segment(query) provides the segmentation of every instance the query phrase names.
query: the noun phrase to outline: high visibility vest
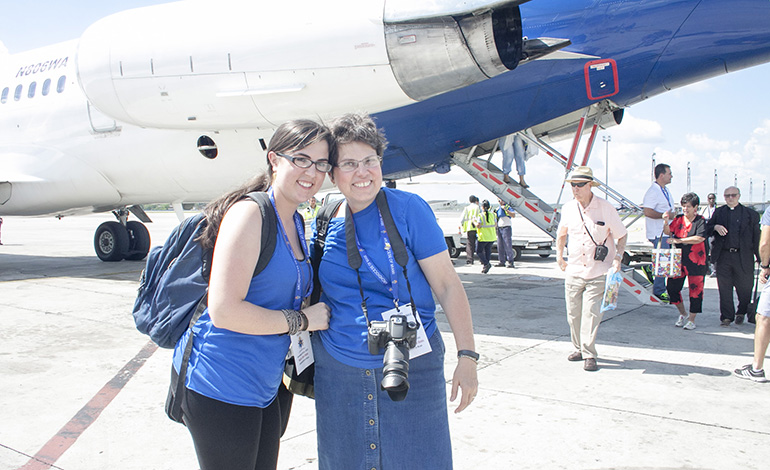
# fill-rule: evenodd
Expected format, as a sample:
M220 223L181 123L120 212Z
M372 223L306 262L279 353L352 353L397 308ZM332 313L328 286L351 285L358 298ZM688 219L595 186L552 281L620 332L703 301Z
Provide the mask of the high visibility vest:
M311 220L315 219L319 209L318 205L314 208L309 206L308 205L303 212L303 217L306 222L310 222Z
M492 242L496 241L496 230L497 218L496 213L490 210L486 214L483 212L480 213L477 226L477 233L478 241L485 242ZM488 217L484 218L487 214Z
M476 203L472 203L465 207L462 217L461 222L461 227L463 232L465 233L476 230L475 226L473 225L479 217L480 207Z

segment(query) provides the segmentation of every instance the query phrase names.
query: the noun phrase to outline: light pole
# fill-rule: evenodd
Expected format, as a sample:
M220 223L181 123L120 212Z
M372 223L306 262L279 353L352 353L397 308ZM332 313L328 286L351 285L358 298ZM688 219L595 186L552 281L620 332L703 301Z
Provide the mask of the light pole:
M655 158L656 154L657 153L653 152L651 157L652 159L651 175L651 179L654 183L655 179L655 165L656 167Z
M605 142L605 182L604 180L605 188L605 199L608 199L608 146L611 139L611 135L607 135L602 137L603 142Z

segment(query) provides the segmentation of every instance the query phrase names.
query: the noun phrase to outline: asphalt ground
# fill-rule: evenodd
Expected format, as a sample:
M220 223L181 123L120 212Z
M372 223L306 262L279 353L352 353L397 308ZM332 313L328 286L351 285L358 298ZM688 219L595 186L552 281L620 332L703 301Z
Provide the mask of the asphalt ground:
M462 257L454 263L472 305L478 352L480 392L471 407L457 415L449 403L455 469L770 469L770 386L732 377L730 371L752 360L753 324L719 327L717 280L707 278L703 313L696 318L697 329L689 332L673 326L677 316L675 306L643 306L622 291L618 309L605 315L598 337L599 372L585 372L580 364L565 360L571 349L564 307L563 277L552 257L524 256L513 269L493 267L489 274L481 274L479 263L467 267ZM108 218L96 215L61 219L4 217L0 250L0 469L196 469L197 463L189 434L184 427L169 420L162 411L169 381L171 350L154 349L146 337L136 331L130 314L143 262L103 263L95 257L92 246L94 229ZM317 465L313 401L298 396L282 444L279 469L315 469ZM155 244L161 243L177 222L172 213L154 213L149 227ZM439 313L439 323L447 345L446 375L450 379L455 365L455 346L445 318Z

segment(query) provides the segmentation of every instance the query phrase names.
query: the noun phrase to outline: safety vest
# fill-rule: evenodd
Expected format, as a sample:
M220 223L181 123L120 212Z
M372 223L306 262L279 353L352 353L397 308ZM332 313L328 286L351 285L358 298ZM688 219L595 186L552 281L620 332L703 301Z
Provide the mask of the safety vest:
M496 233L497 215L491 210L486 213L489 217L485 219L485 212L480 213L477 225L477 233L478 241L485 242L492 242L496 241Z
M318 205L314 208L309 206L308 205L303 212L303 217L306 222L310 222L311 220L315 219L319 209Z
M476 230L475 226L473 225L479 217L480 207L476 203L472 203L465 207L462 217L461 224L462 231L465 233Z

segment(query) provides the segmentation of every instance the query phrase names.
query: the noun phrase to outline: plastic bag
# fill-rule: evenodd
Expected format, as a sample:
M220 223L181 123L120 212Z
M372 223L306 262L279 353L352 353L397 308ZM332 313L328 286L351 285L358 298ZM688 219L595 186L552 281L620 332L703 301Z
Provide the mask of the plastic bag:
M602 313L616 309L620 286L623 280L623 277L621 273L611 268L608 272L606 276L605 289L602 301L601 310Z

